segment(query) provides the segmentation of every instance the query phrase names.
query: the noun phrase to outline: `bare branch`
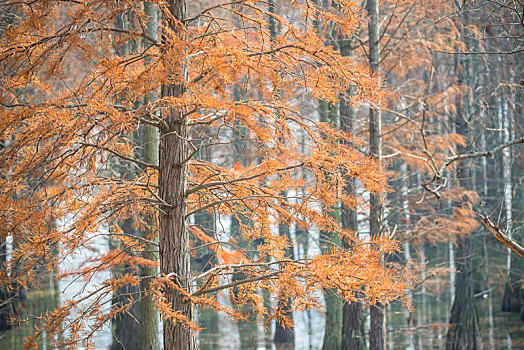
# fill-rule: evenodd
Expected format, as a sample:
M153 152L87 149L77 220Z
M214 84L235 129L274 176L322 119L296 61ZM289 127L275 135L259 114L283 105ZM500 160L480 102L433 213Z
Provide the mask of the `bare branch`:
M493 157L497 153L506 148L511 146L524 143L524 137L522 137L517 139L509 141L498 146L490 150L456 155L456 156L446 158L445 162L440 168L439 172L441 175L445 168L454 162L460 160L475 158L482 157Z
M493 236L500 243L508 248L513 252L520 258L524 260L524 248L520 244L515 241L502 231L500 227L491 222L489 218L476 213L477 216L483 225Z
M443 175L444 172L447 167L457 161L475 158L484 157L494 157L495 154L501 151L506 148L516 145L520 144L524 144L524 137L520 137L522 138L515 139L499 145L491 150L485 151L474 152L459 154L451 157L447 157L442 165L438 171L436 172L431 180L423 184L423 187L430 192L435 195L440 199L441 197L440 193L437 191L444 186L439 186L433 190L429 186L434 182L439 179L445 179Z

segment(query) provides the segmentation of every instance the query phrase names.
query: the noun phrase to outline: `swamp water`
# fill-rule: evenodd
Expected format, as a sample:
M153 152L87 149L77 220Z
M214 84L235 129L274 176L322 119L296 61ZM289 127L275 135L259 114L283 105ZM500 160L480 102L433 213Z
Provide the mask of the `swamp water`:
M401 304L393 304L387 308L387 341L386 348L391 350L402 349L445 349L446 325L449 309L446 295L425 295L426 305L422 304L423 299L421 295L417 295L415 308L411 314ZM524 349L524 322L520 320L520 314L512 313L504 313L500 311L501 293L497 286L492 286L490 290L475 299L479 318L483 349ZM45 314L45 310L54 308L64 296L59 290L57 285L48 289L28 292L26 300L21 303L21 317L29 321L9 331L0 332L0 350L22 349L25 337L32 333L40 324L39 316ZM318 311L294 313L296 327L295 332L296 350L320 349L322 345L324 320ZM219 315L218 320L218 334L210 334L204 330L199 339L201 349L241 349L239 331L236 323ZM247 325L242 332L247 338L242 343L252 345L243 347L249 349L257 344L258 349L266 349L264 328L260 326ZM109 329L103 329L95 339L96 349L108 349L111 343L111 333ZM53 349L44 331L39 340L39 349Z

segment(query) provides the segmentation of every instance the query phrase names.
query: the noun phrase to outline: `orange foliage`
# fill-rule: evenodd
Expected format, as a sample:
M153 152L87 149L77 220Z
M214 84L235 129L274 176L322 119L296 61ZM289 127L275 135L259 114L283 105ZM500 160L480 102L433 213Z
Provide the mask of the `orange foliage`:
M322 209L343 204L352 209L362 205L361 200L342 191L348 178L356 178L368 192L379 193L387 190L387 179L377 162L353 148L361 142L331 126L315 122L301 107L309 99L318 98L335 103L351 85L355 92L350 102L380 104L385 97L378 79L358 60L342 56L335 48L326 45L323 31L312 30L314 20L347 34L357 28L361 11L353 1L338 0L341 13L304 6L295 1L283 2L280 9L289 13L270 14L265 1L239 1L219 6L183 23L175 20L177 31L167 24L172 20L167 1L153 1L163 14L162 41L145 33L148 21L141 1L110 1L70 2L52 1L7 1L9 9L21 15L2 35L0 57L3 80L0 86L0 138L5 146L0 152L0 239L11 237L17 242L12 260L4 264L0 288L17 281L21 285L31 285L40 265L55 270L59 261L92 243L92 239L120 219L133 218L136 226L155 240L157 212L176 203L166 203L159 195L158 165L145 163L139 156L139 146L129 135L145 124L166 131L167 125L161 112L171 109L182 111L188 128L198 134L199 127L210 131L209 145L186 139L190 152L187 156L186 218L203 211L219 216L234 215L242 228L239 240L263 242L248 256L234 239L222 241L194 228L186 233L218 255L218 262L207 271L195 274L190 285L179 285L176 274L158 275L150 292L163 316L197 330L199 326L171 306L165 294L176 293L193 302L241 317L217 301L216 292L237 287L240 296L235 302L252 301L262 315L266 312L257 294L258 287L291 298L298 309L322 306L314 295L325 288L336 290L345 300L357 300L357 293L367 303L386 302L402 297L406 278L383 266L382 257L397 247L387 237L375 237L365 243ZM92 334L115 315L126 311L127 305L106 312L101 297L112 293L118 286L138 284L138 277L126 275L109 280L89 292L97 300L87 308L79 304L81 300L71 300L46 316L46 330L52 334L68 328L68 337L62 345L90 345ZM285 251L291 243L272 229L279 220L299 227L335 232L345 237L355 249L343 250L338 246L317 256L290 260ZM114 227L108 235L123 241L123 249L92 255L89 266L70 273L88 276L116 264L152 265L156 262L139 257L145 242ZM258 155L241 166L218 157L205 161L195 158L199 148L212 146L226 154L233 148L224 141L240 126L247 130L244 136ZM144 103L144 96L157 93L160 86L184 84L184 95ZM114 28L117 17L125 15L131 18L129 28ZM270 37L269 17L282 28L276 37ZM241 273L245 278L238 283L230 280L231 273ZM112 166L113 162L126 165L120 173ZM132 48L126 54L115 48L126 45ZM34 337L27 342L27 348L36 347ZM306 139L308 147L300 147L299 139ZM275 318L285 318L277 309Z

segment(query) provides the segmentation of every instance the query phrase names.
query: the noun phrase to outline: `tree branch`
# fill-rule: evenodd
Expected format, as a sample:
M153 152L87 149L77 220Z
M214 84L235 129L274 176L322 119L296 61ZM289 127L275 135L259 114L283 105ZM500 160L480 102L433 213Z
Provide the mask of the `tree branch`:
M108 152L124 160L129 161L143 167L150 168L152 168L157 170L160 168L156 165L147 163L124 155L116 151L106 147L97 145L92 143L80 142L81 145L87 147L91 147L104 151Z
M497 241L508 248L513 252L520 258L524 260L524 248L518 243L511 238L500 229L500 227L493 224L489 218L476 213L476 214L480 221L483 225L492 235Z
M453 163L457 161L468 159L483 157L493 157L497 153L501 151L506 148L519 144L524 144L524 136L504 143L499 145L491 150L459 154L451 157L447 157L441 166L438 171L435 172L433 178L427 182L422 185L428 191L437 196L438 200L442 197L438 191L445 185L438 186L431 190L430 185L440 178L446 180L443 174L446 168Z
M445 168L454 162L460 160L475 158L482 157L493 157L497 153L502 150L508 147L518 144L524 144L524 137L522 137L517 139L509 141L498 146L490 150L456 155L456 156L446 158L445 162L440 168L439 172L441 175Z
M215 287L203 290L200 290L192 294L193 297L198 297L198 296L215 292L225 289L231 288L244 284L263 280L272 278L283 272L284 271L275 271L275 272L251 278L234 282L228 284Z

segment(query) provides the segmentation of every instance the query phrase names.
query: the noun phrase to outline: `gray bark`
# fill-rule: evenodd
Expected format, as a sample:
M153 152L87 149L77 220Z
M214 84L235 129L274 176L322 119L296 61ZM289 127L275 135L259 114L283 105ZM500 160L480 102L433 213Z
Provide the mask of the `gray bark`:
M284 327L280 322L277 322L275 329L274 340L276 346L278 350L294 349L295 345L294 332L293 328L288 326ZM285 295L279 296L278 307L285 314L293 320L292 314L291 299ZM289 229L289 227L286 223L280 222L279 227L279 235L283 236L290 240L291 240ZM294 256L293 248L292 246L287 249L286 254L292 261L295 257ZM282 196L287 196L287 194L283 192Z
M340 349L342 342L342 323L343 303L339 296L332 290L325 290L324 295L326 306L326 319L324 336L322 350ZM324 101L319 101L319 107L320 121L336 125L338 115L337 110L335 105ZM329 251L340 246L340 237L335 232L320 231L320 246L322 250ZM335 215L339 216L339 208L323 208L324 211L330 211L330 215Z
M355 302L344 302L342 314L342 350L361 350L366 348L366 339L364 323L365 317L361 303ZM354 122L355 113L353 107L348 104L345 99L341 99L339 109L340 126L343 131L348 132L354 131ZM341 212L341 220L343 227L353 231L358 232L357 211L351 210L342 205ZM339 44L342 56L353 56L353 52L352 47L353 41L342 37ZM356 195L356 182L352 179L347 179L347 183L343 191L350 195ZM346 242L342 242L345 249L352 249ZM350 90L346 92L350 95L354 92Z
M154 350L160 348L159 339L159 320L157 311L151 296L143 295L140 302L141 324L141 350ZM149 164L158 164L158 131L154 126L145 125L144 130L143 139L144 161ZM147 2L144 5L144 13L149 17L146 29L146 33L151 37L156 38L158 26L158 10L156 6L151 3ZM152 281L150 277L156 275L158 272L156 267L148 266L143 266L140 271L141 276L140 291L146 291L150 290ZM158 258L154 252L156 248L153 244L146 245L143 257L150 260L157 260ZM145 98L145 103L154 102L158 96L154 93L150 93ZM146 218L152 228L156 223L153 218ZM148 239L148 232L143 233L144 238Z
M471 235L469 234L458 239L455 257L455 265L457 269L456 277L455 294L449 322L450 324L448 331L446 342L446 350L470 349L475 350L480 348L480 334L477 314L474 303L472 272L473 274L471 246ZM456 133L463 135L468 135L467 107L461 98L457 103L457 110L455 123ZM469 77L466 57L456 58L456 66L458 79L457 84L459 86L465 83L469 83ZM458 184L466 188L468 175L468 162L461 162L457 168L457 172L456 176ZM463 148L457 151L462 152Z
M379 42L380 38L379 19L379 4L378 0L368 0L367 6L369 39L369 58L370 66L373 71L378 73L380 70L379 64L380 54ZM370 350L383 350L385 346L385 311L383 305L378 304L370 307L371 324L370 329ZM371 108L369 118L369 132L370 154L380 159L382 151L381 146L381 111L377 108ZM381 220L382 204L379 196L375 194L370 194L370 231L371 235L379 235L381 232Z

